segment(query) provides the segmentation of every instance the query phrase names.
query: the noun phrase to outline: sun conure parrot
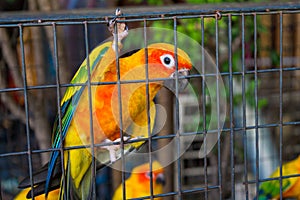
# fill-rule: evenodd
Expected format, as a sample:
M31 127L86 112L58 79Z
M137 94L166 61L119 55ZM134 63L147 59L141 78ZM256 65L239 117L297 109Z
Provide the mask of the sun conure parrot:
M150 182L152 181L153 185L153 195L161 194L163 191L163 186L165 182L165 180L163 172L163 168L159 162L155 160L152 164L152 179L150 177L150 164L146 163L136 167L132 170L131 174L128 179L126 179L125 183L126 197L125 199L137 198L146 197L151 195L150 188ZM113 200L123 200L123 186L121 183L116 190L113 196ZM163 198L154 198L157 200L161 200Z
M188 55L182 50L177 47L177 55L174 54L175 47L171 44L161 43L150 44L147 48L147 55L144 48L125 55L119 58L119 70L120 80L118 80L116 56L113 42L106 42L94 49L89 56L89 61L91 74L90 79L93 84L91 87L90 94L92 106L89 103L89 90L87 86L88 76L87 59L82 63L79 69L71 81L72 84L84 84L68 87L61 102L61 121L62 127L59 127L59 117L57 116L54 124L53 133L52 148L58 149L62 146L67 147L82 146L91 144L91 137L90 116L92 116L93 128L93 140L95 144L102 144L103 146L94 149L96 158L103 163L109 163L113 162L121 157L120 145L109 146L106 142L115 141L120 141L120 124L119 99L121 99L122 113L122 128L125 134L124 140L129 140L133 138L144 138L148 137L147 119L148 113L147 107L146 82L146 61L145 57L147 56L147 66L149 83L148 87L150 104L150 121L154 122L155 110L153 100L156 94L163 86L163 82L162 78L174 77L177 68L179 74L187 75L187 73L192 67L192 63ZM46 181L34 181L35 187L34 191L41 193L50 191L59 187L61 192L61 199L66 193L67 199L74 194L77 198L84 199L89 199L91 193L91 166L92 160L91 147L80 148L64 150L64 164L65 176L61 176L61 168L57 163L61 160L60 155L60 151L53 151L49 163ZM125 151L132 151L138 148L143 142L129 143L125 145ZM117 83L119 81L123 82L119 87ZM138 80L137 84L131 82ZM62 184L63 180L67 184Z
M264 182L260 185L259 190L259 194L257 198L255 198L259 200L276 199L280 199L280 183L278 178L277 180L273 180ZM289 178L283 178L282 181L282 197L285 198L295 198L300 200L300 177L293 177ZM282 176L299 175L300 173L300 156L298 156L298 158L287 163L282 166ZM280 171L279 167L271 174L270 178L276 178L280 176Z

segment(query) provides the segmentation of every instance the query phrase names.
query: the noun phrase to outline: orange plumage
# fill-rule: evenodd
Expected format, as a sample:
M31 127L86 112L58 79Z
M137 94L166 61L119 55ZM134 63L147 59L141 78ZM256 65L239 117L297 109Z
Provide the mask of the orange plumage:
M23 190L13 199L16 200L27 200L32 198L26 198L27 193L29 192L31 188L28 188ZM57 200L59 197L59 189L58 189L51 191L48 195L47 200ZM43 195L36 196L35 199L36 200L46 200L44 193Z
M145 57L145 49L141 49L129 56L119 58L119 70L120 80L118 80L116 54L113 48L112 42L106 42L93 50L89 55L89 59L91 75L91 88L79 85L68 87L61 103L62 110L61 129L59 127L59 118L56 119L53 131L53 148L68 147L87 145L92 143L91 137L93 133L94 144L104 144L104 142L113 141L120 138L120 116L122 113L122 127L128 138L145 138L149 135L147 127L153 128L155 114L155 110L153 100L156 94L163 85L164 81L159 79L168 78L174 75L176 71L186 72L192 68L192 64L188 55L182 50L178 48L176 57L174 52L174 45L163 43L152 44L147 47L147 64ZM60 199L65 194L83 199L88 199L92 193L91 188L91 170L92 156L91 152L92 148L76 148L78 149L64 150L64 165L66 173L61 179L66 181L67 185L60 184ZM99 148L93 148L97 161L104 163L110 163L121 157L120 151L120 147L106 145ZM88 68L87 61L85 60L71 81L72 84L86 84L88 79ZM51 181L60 152L55 150L51 155L49 163L45 189L47 194ZM147 79L149 82L148 87L149 91L150 117L151 121L149 125L147 115L148 111L146 90L147 86ZM141 146L142 142L125 144L124 150L135 149ZM118 109L121 104L122 109ZM93 127L91 128L91 119Z
M105 85L101 85L92 89L93 106L94 108L93 113L95 118L94 123L94 133L95 131L94 139L95 143L101 143L105 137L112 140L114 140L120 137L120 130L118 98L122 99L123 128L126 129L139 114L145 110L146 106L146 87L145 83L137 83L133 84L128 83L121 86L121 97L118 97L118 87L117 84ZM168 68L162 65L160 57L165 54L170 54L174 59L174 46L172 45L160 43L162 44L153 44L148 47L148 69L149 79L168 78L175 70L175 66ZM143 49L130 56L120 59L120 80L123 81L146 80L145 63L145 50ZM104 68L104 70L97 70L92 76L92 81L109 82L117 82L116 61L114 52L108 52L101 62L99 68ZM90 130L88 120L83 127L81 118L89 118L89 108L87 99L88 95L84 94L86 98L80 101L76 112L81 112L75 115L74 122L80 122L81 129ZM182 50L178 49L178 68L190 70L192 66L189 58ZM162 81L149 83L149 90L150 100L153 99L158 91L163 85ZM85 134L84 137L86 139L85 144L90 143L90 131L80 131L81 137Z
M151 172L149 163L145 163L145 164L138 166L133 169L129 178L125 181L126 195L126 199L135 198L139 198L149 196L151 195L150 188L150 183L152 180L153 188L153 195L161 194L163 191L163 187L165 179L164 178L163 172L163 168L159 162L155 161L152 164L152 179L151 181L150 174ZM113 197L113 200L123 200L123 187L121 183L120 185L116 190ZM163 198L154 198L157 200L161 200Z

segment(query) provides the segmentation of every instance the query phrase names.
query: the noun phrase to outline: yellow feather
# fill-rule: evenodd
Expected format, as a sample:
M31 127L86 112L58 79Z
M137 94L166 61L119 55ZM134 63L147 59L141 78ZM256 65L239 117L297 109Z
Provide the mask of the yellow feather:
M31 190L31 188L27 188L23 190L13 199L16 200L29 200L26 197L27 193ZM57 200L59 196L59 189L58 189L51 191L48 195L47 200ZM43 193L42 195L37 196L36 195L35 200L46 200L45 196Z
M150 170L149 163L148 163L141 165L134 168L130 176L125 182L126 195L126 199L135 198L139 198L149 196L151 195L150 190L150 181L152 181L148 178L145 178L146 174L151 171ZM163 168L159 162L155 160L152 164L153 180L153 193L154 195L161 194L163 191L163 185L159 183L156 183L156 179L159 174L160 176L163 172ZM120 185L116 190L113 197L113 200L123 200L123 187L121 183ZM160 200L161 200L161 198L155 198L153 199Z

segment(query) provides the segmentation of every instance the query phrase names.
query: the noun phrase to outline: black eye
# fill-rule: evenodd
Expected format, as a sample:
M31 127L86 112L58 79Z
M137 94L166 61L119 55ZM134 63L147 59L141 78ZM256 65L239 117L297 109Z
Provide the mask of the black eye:
M168 68L171 68L175 66L175 62L173 56L169 54L165 54L161 56L160 59L163 65Z
M164 63L168 65L171 63L171 59L169 57L165 57L164 59Z

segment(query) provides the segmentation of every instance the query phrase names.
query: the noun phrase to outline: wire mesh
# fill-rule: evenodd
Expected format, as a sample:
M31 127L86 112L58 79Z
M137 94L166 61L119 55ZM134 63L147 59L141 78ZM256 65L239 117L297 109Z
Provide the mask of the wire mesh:
M190 96L190 92L179 92L179 83L182 78L176 70L174 98L165 109L172 114L167 119L171 126L163 129L168 134L151 135L151 129L149 85L156 81L166 81L173 78L151 79L146 69L145 80L122 80L120 76L119 52L116 51L116 72L118 78L116 82L92 82L90 51L110 34L106 30L107 18L113 18L113 11L101 9L94 11L88 11L41 13L0 13L1 54L0 109L3 114L0 119L1 123L1 142L3 147L0 152L1 174L1 199L12 199L20 190L16 188L22 178L29 175L31 188L34 187L33 173L43 165L51 152L60 152L59 158L64 163L66 158L62 154L68 150L73 151L86 148L90 149L93 158L91 165L91 199L111 199L117 185L121 184L123 188L122 195L128 195L126 180L129 176L125 169L131 161L121 150L121 175L111 169L99 172L96 165L96 149L111 145L119 145L123 147L129 143L148 141L146 162L150 162L149 167L152 172L154 159L164 159L172 154L177 155L173 163L164 166L167 183L162 194L155 194L154 174L150 173L149 194L136 197L140 199L252 199L261 193L262 184L275 180L279 181L276 198L286 198L284 183L292 178L299 179L300 171L287 172L283 165L299 156L299 108L298 104L300 45L299 29L300 17L300 3L251 4L209 5L184 5L172 7L148 8L124 9L124 18L117 23L126 22L130 27L129 32L136 27L142 27L143 33L142 47L146 48L145 59L148 70L148 27L158 26L171 29L173 35L171 42L175 47L175 65L178 70L177 47L180 47L180 33L183 32L197 42L204 50L196 52L190 49L192 60L200 58L199 69L188 76L198 103L196 107L200 110L199 122L195 125L191 119L194 110L189 100L179 100ZM50 128L48 135L47 148L39 143L45 139L39 137L39 118L44 117L51 127L57 113L60 132L62 132L62 107L61 102L65 89L78 86L88 88L89 124L91 144L67 147L62 142L58 148L50 147ZM117 142L99 144L94 142L94 129L93 110L95 102L92 97L93 88L103 85L117 85L118 101L119 124L121 139ZM139 138L129 141L124 140L122 97L122 85L146 83L147 138ZM38 42L33 38L26 40L27 29L31 27L32 35L36 29L42 30L43 38L38 40L43 46L44 56L41 52L42 59L49 56L47 60L36 64L35 76L28 60L29 55L28 44ZM87 77L86 83L69 83L70 78L80 64L86 57ZM161 152L154 156L150 153L175 138L175 149L171 152ZM212 69L206 68L208 58L206 51L213 59L215 64ZM211 134L216 134L218 139L216 145L210 150ZM182 149L191 137L192 141L182 154ZM212 116L212 104L215 104L217 116ZM224 126L222 120L224 103L226 107ZM278 175L270 177L272 173L279 165ZM67 172L64 165L60 165L64 177ZM71 35L77 31L83 33L76 38ZM205 157L198 157L202 147L205 153ZM215 120L218 126L211 128L210 123ZM213 82L213 93L208 88L208 84ZM166 39L166 35L159 35L162 43ZM64 39L60 38L62 29L64 29ZM116 37L116 49L120 48ZM42 115L34 110L43 110ZM60 141L64 141L64 136L60 135ZM66 180L62 178L62 184L67 184ZM161 101L159 93L156 100ZM75 32L67 32L74 28ZM38 80L42 76L46 80ZM69 53L62 56L62 52ZM65 199L69 198L65 192Z

